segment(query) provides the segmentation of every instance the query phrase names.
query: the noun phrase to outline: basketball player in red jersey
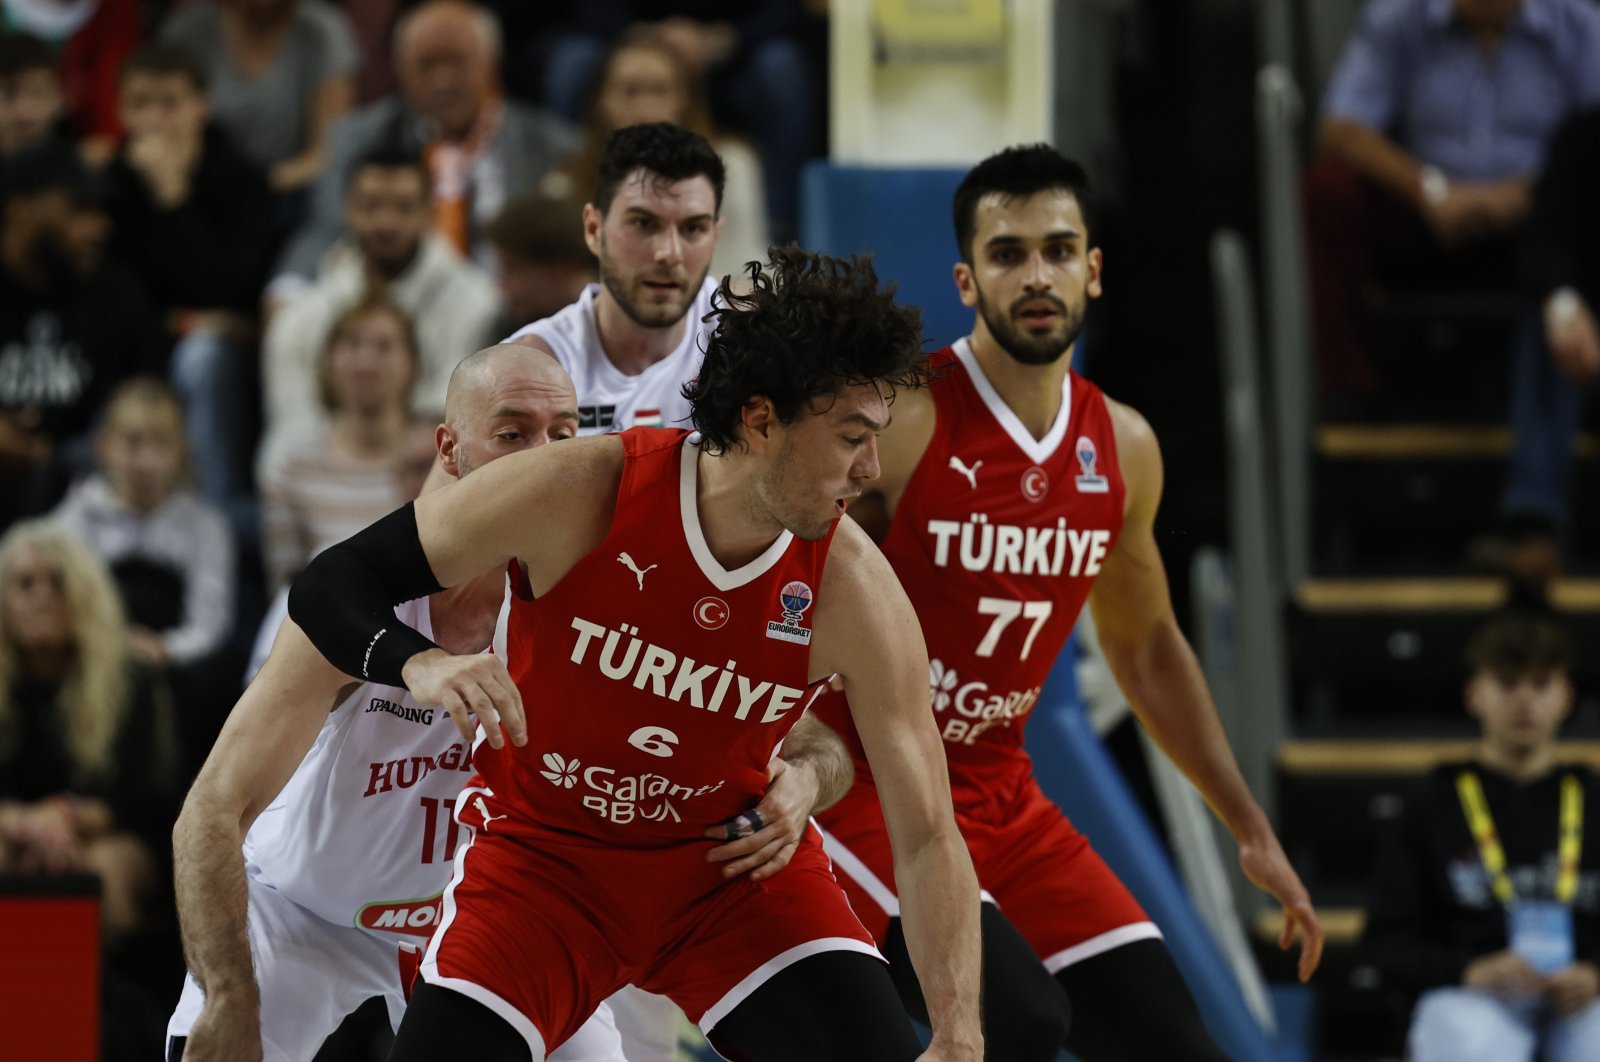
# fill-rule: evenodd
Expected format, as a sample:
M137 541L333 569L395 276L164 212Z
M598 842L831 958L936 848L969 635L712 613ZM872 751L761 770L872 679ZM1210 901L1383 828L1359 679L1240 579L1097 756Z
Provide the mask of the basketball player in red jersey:
M1238 840L1244 871L1284 905L1289 927L1303 930L1302 979L1317 966L1323 937L1308 896L1238 771L1197 663L1176 622L1152 528L1162 487L1162 460L1148 423L1068 369L1088 300L1101 294L1101 251L1094 246L1086 177L1079 165L1042 145L1004 151L971 170L956 193L953 213L962 261L953 268L961 299L977 311L973 334L931 357L932 387L904 395L880 443L881 475L852 513L880 544L917 610L928 645L934 713L949 760L955 808L985 892L985 1024L989 1059L1055 1059L1063 1045L1085 1061L1222 1059L1154 926L1122 884L1039 789L1021 735L1047 675L1087 598L1111 668L1142 722L1207 798ZM901 974L898 896L873 771L860 755L852 794L820 816L831 856L855 908ZM848 735L849 717L838 697L826 697L818 714ZM909 1006L918 1007L914 978L898 976ZM1047 971L1067 991L1069 1014Z
M322 553L295 583L289 612L328 659L348 674L408 687L418 699L471 709L488 733L473 755L479 775L456 803L472 839L463 846L391 1060L542 1058L624 983L670 996L729 1058L766 1062L977 1061L983 1052L978 1020L978 893L965 846L955 827L941 745L928 708L927 659L914 612L879 552L856 524L838 519L878 471L875 435L887 422L893 393L922 379L918 314L896 305L868 266L786 249L751 274L752 291L734 296L725 280L703 366L689 392L697 434L645 427L505 457ZM922 1054L880 956L839 890L815 833L802 842L783 871L758 883L708 864L700 826L758 806L771 758L794 722L835 676L851 696L854 729L874 770L904 903L904 936L928 1003L934 1040ZM392 605L511 562L516 584L508 627L508 671L498 658L451 656L396 619Z

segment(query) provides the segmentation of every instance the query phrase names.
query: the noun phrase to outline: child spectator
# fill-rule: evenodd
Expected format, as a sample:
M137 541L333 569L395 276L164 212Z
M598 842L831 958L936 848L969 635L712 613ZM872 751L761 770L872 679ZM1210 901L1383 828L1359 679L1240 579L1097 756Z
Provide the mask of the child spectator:
M288 582L320 550L345 538L407 501L398 476L412 423L411 394L419 374L420 359L411 320L400 307L376 295L343 314L334 325L323 348L319 368L321 404L331 417L327 425L300 431L264 459L260 475L266 572L273 592Z
M42 143L53 134L69 135L61 132L66 116L66 103L56 65L56 55L45 42L25 34L0 34L0 168L9 156Z
M75 0L66 3L49 0L0 0L0 22L12 31L25 33L44 41L57 52L61 84L78 134L83 137L85 150L97 165L109 158L120 132L117 110L117 78L125 58L143 36L139 0Z
M232 624L235 587L234 545L224 518L185 482L188 451L181 406L175 393L161 381L142 377L122 384L110 399L96 445L99 471L73 488L54 515L84 540L112 570L132 625L129 639L134 655L150 667L185 666L217 652L225 640Z
M1551 618L1514 613L1489 624L1469 644L1465 705L1483 729L1478 755L1471 761L1442 765L1416 790L1387 837L1376 868L1365 934L1370 957L1390 983L1420 996L1411 1020L1408 1057L1415 1062L1531 1062L1538 1050L1547 1062L1575 1062L1600 1058L1600 829L1600 789L1593 771L1557 762L1556 734L1573 703L1567 636Z

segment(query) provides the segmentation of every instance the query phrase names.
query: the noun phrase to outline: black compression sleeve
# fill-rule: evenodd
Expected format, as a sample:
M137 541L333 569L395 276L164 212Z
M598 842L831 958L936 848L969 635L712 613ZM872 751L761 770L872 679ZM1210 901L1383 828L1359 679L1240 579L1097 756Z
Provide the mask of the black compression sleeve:
M411 656L437 645L396 618L393 606L440 591L419 539L413 504L409 503L350 538L321 552L294 581L288 599L289 615L330 662L348 675L405 689L400 670Z

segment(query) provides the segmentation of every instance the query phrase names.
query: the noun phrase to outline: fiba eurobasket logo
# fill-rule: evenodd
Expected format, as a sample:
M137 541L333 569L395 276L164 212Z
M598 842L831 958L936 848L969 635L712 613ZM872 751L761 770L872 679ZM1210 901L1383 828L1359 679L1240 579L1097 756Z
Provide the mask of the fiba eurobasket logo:
M809 645L813 631L802 625L805 612L812 606L814 598L812 588L804 582L792 581L787 583L780 589L779 596L782 619L768 622L766 632L767 637L802 645Z

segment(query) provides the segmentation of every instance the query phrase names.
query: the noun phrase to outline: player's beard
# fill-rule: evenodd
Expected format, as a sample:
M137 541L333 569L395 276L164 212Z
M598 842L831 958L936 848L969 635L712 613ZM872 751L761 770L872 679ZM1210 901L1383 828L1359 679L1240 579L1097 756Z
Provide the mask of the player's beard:
M1054 363L1074 345L1082 331L1086 309L1086 299L1081 299L1073 306L1053 295L1028 294L1018 297L1004 313L994 312L981 288L975 286L978 302L978 310L994 339L1014 360L1026 365L1045 365ZM1029 334L1017 321L1016 311L1025 303L1047 301L1053 304L1061 318L1057 329L1043 335Z
M770 467L765 473L757 496L767 518L804 541L817 541L827 536L834 519L807 510L804 500L811 480L799 467L798 454L792 436L786 436Z
M643 328L662 329L674 327L684 318L704 283L710 265L693 282L684 285L682 301L678 304L643 308L634 297L634 288L643 282L642 276L630 279L620 274L609 254L602 234L598 259L600 280L624 314L633 322Z

